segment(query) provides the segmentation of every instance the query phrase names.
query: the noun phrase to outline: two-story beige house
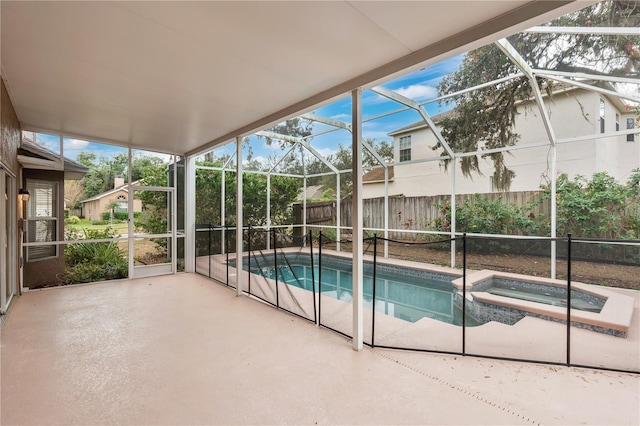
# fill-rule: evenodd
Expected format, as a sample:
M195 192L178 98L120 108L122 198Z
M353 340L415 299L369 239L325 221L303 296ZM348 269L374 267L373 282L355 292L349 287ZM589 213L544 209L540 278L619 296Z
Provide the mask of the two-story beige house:
M617 98L578 88L570 88L554 95L551 99L545 96L545 105L548 111L557 143L557 173L565 173L571 178L578 174L589 177L594 173L605 171L622 183L636 167L640 167L640 143L638 134L614 135L618 131L635 128L637 115ZM426 196L447 194L451 192L451 167L445 169L440 161L419 161L437 157L441 153L432 149L437 143L436 136L425 121L420 121L388 133L393 138L394 150L394 164L389 166L388 181L388 196ZM504 155L506 166L516 173L509 191L527 191L539 189L541 184L547 183L551 172L551 151L548 137L539 111L535 104L526 102L519 105L515 122L515 131L520 137L515 147ZM456 167L455 192L460 194L496 192L491 179L494 168L490 159L478 157L481 174L474 174L471 178L463 176L460 167ZM363 198L384 197L385 190L384 169L375 168L363 176ZM439 116L435 116L434 120L437 126Z

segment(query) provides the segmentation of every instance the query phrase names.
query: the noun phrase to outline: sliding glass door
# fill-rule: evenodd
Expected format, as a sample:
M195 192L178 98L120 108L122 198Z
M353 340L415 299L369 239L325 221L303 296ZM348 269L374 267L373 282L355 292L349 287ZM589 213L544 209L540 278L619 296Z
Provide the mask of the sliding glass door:
M0 167L0 202L0 300L0 313L4 314L16 292L17 286L17 277L16 236L17 231L16 216L16 211L17 195L15 189L15 177L5 170Z

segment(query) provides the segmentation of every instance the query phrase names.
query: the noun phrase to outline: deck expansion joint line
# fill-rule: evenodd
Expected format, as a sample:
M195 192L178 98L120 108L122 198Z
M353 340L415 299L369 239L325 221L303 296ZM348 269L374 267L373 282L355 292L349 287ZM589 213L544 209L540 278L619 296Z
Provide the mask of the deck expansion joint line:
M490 400L482 395L464 388L435 376L385 354L374 349L370 349L371 353L388 360L398 365L424 376L436 382L441 385L462 393L475 399L481 402L499 409L527 422L537 426L541 426L543 424L524 415L520 414L509 408Z

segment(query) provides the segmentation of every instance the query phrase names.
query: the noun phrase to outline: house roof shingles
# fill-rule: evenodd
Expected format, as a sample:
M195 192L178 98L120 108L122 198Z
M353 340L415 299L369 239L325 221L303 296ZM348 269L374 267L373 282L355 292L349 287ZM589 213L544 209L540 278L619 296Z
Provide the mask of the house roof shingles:
M377 167L364 174L362 179L364 184L369 183L379 182L383 182L385 174L384 172L384 168L380 167ZM394 177L394 166L388 166L388 175L389 181L392 181Z

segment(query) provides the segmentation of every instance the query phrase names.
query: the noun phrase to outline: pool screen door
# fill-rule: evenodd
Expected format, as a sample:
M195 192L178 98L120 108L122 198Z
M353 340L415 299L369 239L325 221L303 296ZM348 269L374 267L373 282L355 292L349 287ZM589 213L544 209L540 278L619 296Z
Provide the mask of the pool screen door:
M132 195L128 201L129 217L129 277L134 278L145 277L172 273L176 271L176 262L175 207L175 192L173 188L132 186Z

